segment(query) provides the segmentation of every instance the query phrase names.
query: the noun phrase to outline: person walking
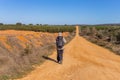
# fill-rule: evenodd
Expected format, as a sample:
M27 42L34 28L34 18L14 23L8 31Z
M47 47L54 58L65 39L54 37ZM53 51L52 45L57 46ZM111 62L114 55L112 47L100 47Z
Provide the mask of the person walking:
M62 32L59 32L57 37L56 40L57 53L57 62L60 64L62 64L63 58L64 46L64 45L67 41L65 39L62 34Z

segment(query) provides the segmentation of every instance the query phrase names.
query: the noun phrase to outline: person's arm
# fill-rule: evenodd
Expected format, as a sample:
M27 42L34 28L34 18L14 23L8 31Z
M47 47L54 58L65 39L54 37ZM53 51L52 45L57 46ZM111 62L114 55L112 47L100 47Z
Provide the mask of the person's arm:
M56 44L58 40L58 38L56 38L54 42Z
M63 39L64 43L67 43L66 39L63 37Z

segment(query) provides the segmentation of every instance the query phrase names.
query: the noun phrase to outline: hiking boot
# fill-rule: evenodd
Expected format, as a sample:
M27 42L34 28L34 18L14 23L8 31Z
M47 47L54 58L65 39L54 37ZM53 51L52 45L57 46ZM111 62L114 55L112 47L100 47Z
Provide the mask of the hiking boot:
M59 64L62 64L62 61L59 61Z
M58 64L60 61L57 61Z

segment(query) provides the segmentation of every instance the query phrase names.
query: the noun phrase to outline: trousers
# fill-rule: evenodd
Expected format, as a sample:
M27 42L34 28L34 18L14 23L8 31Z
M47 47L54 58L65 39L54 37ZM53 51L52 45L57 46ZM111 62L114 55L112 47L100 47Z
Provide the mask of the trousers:
M63 60L63 50L57 50L57 60L58 62Z

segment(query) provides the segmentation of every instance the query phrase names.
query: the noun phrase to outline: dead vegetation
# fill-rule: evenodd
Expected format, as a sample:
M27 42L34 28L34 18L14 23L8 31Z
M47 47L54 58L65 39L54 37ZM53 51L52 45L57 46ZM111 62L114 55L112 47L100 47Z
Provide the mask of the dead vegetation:
M41 56L47 56L51 54L54 51L55 47L55 39L57 35L57 33L44 33L40 32L24 31L14 31L10 30L12 31L7 31L11 33L10 34L5 31L0 31L1 35L0 33L0 54L0 80L8 80L10 78L15 78L22 77L30 71L34 69L34 66L32 65L42 64L45 59ZM67 32L63 35L68 39L66 40L71 40L73 38L74 34L71 35L71 34Z
M119 55L120 55L120 44L119 46L120 42L120 27L118 26L85 26L83 27L82 27L80 35L84 36L87 40L89 40L94 43L109 49Z

